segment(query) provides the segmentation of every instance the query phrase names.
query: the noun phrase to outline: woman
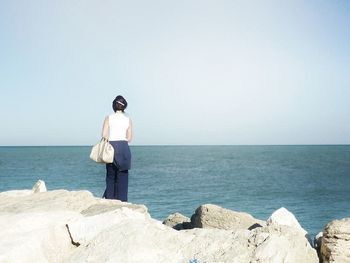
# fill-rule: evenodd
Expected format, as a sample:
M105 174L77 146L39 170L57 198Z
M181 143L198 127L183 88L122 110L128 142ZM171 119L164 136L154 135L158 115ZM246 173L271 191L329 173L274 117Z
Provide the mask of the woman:
M105 118L102 130L102 137L107 138L114 148L114 162L110 164L106 164L106 189L104 195L105 199L117 199L125 202L127 201L128 187L128 171L131 167L131 155L128 143L131 142L132 136L132 122L130 118L125 115L124 111L127 106L127 102L122 96L118 95L114 100L112 106L115 113L110 115Z

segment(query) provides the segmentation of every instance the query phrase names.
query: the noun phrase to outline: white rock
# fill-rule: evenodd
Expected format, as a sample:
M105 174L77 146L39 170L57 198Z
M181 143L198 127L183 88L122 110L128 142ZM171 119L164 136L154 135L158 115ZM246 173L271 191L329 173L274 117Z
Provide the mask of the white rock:
M46 185L44 181L40 180L38 180L36 184L33 186L32 190L34 193L45 192L47 191Z
M282 225L291 227L298 231L303 235L307 235L307 231L302 228L298 221L293 214L283 207L280 208L274 212L272 214L268 219L267 221L267 225Z

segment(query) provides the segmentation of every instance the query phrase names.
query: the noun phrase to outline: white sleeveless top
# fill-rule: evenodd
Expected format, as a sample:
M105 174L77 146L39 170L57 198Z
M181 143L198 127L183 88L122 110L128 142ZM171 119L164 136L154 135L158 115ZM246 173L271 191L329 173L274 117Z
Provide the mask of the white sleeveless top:
M124 113L119 113L119 112L108 116L110 117L109 118L109 141L127 141L127 130L129 126L130 122L129 117L125 116Z

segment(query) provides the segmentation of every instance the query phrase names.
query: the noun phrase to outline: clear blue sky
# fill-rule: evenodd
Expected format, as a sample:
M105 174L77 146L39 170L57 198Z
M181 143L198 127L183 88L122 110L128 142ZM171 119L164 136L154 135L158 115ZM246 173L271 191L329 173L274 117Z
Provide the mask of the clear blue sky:
M98 142L104 117L112 112L111 103L116 95L121 94L129 101L128 113L134 121L134 145L165 144L350 144L350 1L295 0L283 1L236 1L232 0L222 1L131 1L93 0L33 1L3 0L0 4L0 145L90 145Z

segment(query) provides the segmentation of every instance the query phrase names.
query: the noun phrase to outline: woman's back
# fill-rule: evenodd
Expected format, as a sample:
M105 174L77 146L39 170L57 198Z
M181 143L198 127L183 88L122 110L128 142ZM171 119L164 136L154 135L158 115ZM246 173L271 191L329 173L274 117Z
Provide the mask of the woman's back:
M130 119L124 113L120 112L116 112L115 114L110 115L108 119L109 123L109 140L112 141L128 141L127 136L127 131L129 127L130 123Z

